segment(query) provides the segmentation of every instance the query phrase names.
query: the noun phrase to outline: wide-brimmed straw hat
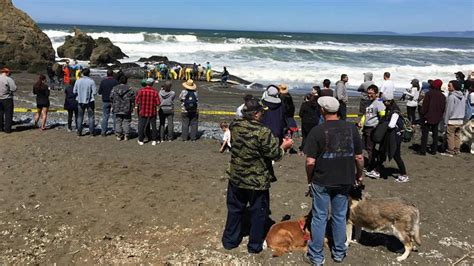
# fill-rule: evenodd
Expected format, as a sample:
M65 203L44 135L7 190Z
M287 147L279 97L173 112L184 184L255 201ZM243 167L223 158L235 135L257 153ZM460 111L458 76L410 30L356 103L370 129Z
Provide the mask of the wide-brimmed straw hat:
M196 85L192 79L188 79L187 81L182 83L182 86L188 90L196 90L197 86Z
M278 87L280 93L283 94L287 94L288 92L288 86L285 84L279 84Z

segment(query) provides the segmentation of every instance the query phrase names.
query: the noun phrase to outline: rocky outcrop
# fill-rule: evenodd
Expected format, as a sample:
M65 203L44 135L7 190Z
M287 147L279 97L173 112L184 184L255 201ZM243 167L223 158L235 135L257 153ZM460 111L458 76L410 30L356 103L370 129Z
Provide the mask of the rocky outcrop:
M148 58L141 58L137 61L140 62L165 62L165 63L169 61L167 57L165 56L158 56L154 55L156 56L152 56Z
M122 52L120 48L116 46L107 38L103 38L101 37L95 40L90 36L76 28L74 30L74 36L66 36L65 43L57 49L59 57L76 59L81 60L90 60L91 66L105 66L110 63L116 63L118 59L121 59L128 56Z
M81 60L89 60L92 54L93 50L97 47L96 43L92 37L86 34L81 32L79 29L75 29L75 36L66 36L64 45L57 48L58 56L64 58L69 58Z
M55 53L50 40L27 14L14 7L11 0L0 0L0 66L6 66L15 70L28 70L32 72L39 68L45 69L46 65L54 62L55 57Z
M104 38L100 37L95 42L97 47L93 50L90 59L91 66L105 66L110 63L114 63L118 60L128 56L122 52L120 48L114 45L108 38Z

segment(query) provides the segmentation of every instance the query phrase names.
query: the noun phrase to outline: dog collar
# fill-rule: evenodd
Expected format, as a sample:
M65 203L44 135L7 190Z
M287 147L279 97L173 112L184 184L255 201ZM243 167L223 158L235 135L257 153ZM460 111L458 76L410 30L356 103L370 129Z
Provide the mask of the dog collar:
M303 238L305 241L309 241L311 238L311 236L309 232L305 228L305 226L306 222L301 220L299 221L298 221L301 231L302 229L303 234Z

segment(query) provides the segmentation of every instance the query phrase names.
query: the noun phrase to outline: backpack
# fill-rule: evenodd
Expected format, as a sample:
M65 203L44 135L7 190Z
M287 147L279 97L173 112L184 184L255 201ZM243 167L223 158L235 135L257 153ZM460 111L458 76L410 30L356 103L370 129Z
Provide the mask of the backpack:
M465 116L464 119L465 122L469 121L473 115L474 110L472 104L471 106L471 101L472 93L471 93L467 95L466 100Z
M184 109L188 112L193 113L197 112L197 107L198 103L196 95L193 91L188 91L184 100Z
M402 141L405 142L410 142L412 139L414 134L414 130L411 121L406 117L404 117L401 113L399 119L397 122L397 126L399 127L401 135L402 135Z

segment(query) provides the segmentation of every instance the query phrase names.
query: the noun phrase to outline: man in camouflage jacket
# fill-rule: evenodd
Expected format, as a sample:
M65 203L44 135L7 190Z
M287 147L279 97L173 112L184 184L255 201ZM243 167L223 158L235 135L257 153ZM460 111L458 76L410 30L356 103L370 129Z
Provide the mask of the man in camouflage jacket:
M270 130L260 123L264 109L257 98L247 101L242 111L244 119L236 119L230 124L231 138L231 156L230 165L228 170L229 180L227 192L227 204L228 212L226 224L222 239L224 248L231 249L238 247L242 240L243 230L242 226L243 214L246 210L250 216L250 231L248 247L248 253L258 253L262 250L262 246L265 236L265 223L269 214L269 195L270 181L276 180L271 162L280 160L288 149L292 147L292 139L285 139L280 147L278 139L273 136Z

